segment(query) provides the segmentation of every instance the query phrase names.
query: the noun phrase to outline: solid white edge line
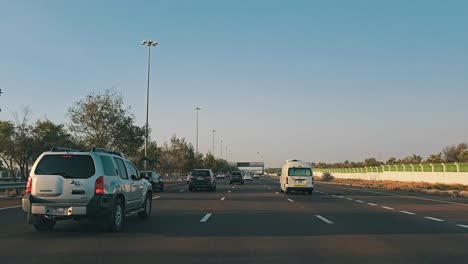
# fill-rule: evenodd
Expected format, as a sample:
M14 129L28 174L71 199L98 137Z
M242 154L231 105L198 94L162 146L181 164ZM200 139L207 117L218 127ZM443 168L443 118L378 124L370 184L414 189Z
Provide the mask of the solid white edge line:
M219 200L225 200L225 197L223 197Z
M291 202L293 202L295 201L289 198L287 200Z
M406 211L399 211L402 213L410 215L417 215L415 213Z
M441 222L445 220L436 218L430 217L426 217L428 216L424 217L425 218L431 220Z
M468 228L468 225L457 224L457 226L465 228Z
M390 207L384 206L382 206L382 208L390 210L394 210L395 209Z
M210 217L211 217L212 213L209 213L205 215L200 221L202 223L206 222Z
M16 208L20 208L23 206L19 205L21 206L13 206L0 208L0 210L3 210Z
M329 224L335 224L333 222L325 218L320 215L316 215L316 217L320 219L326 223Z
M368 205L377 206L377 204L372 203L368 203Z

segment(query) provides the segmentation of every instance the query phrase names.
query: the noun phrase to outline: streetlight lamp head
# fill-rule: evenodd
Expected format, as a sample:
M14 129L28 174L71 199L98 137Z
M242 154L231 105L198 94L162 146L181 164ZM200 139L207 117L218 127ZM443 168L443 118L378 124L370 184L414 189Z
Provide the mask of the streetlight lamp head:
M156 42L152 42L152 46L155 46L159 43Z

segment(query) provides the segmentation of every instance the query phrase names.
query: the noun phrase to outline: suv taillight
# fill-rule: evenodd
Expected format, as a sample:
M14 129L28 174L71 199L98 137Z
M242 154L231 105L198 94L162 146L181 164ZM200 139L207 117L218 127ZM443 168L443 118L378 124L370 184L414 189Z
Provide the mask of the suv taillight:
M96 180L95 185L95 194L104 194L104 178L105 177L101 176Z
M286 184L288 184L288 177L286 177Z
M29 175L26 187L26 193L29 194L31 193L32 181L31 175L30 177Z

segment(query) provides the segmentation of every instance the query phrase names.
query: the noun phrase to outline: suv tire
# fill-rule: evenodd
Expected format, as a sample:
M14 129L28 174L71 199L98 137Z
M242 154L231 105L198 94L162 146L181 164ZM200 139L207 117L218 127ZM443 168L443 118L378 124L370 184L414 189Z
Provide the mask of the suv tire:
M56 221L51 219L48 219L43 216L34 216L36 221L34 224L34 228L38 231L42 232L43 231L51 231L55 225L56 223Z
M110 220L109 227L111 232L118 232L122 231L125 219L125 211L124 204L121 198L117 198L116 200L109 220Z
M143 205L143 211L139 212L138 214L141 219L146 219L151 214L152 206L152 196L149 194L147 194L145 198L145 201Z

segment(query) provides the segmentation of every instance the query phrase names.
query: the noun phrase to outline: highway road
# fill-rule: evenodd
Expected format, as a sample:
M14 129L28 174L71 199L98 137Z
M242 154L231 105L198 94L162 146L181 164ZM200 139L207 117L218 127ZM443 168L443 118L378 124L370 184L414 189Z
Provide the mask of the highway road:
M220 180L217 192L188 192L186 184L168 186L165 192L154 195L152 216L145 221L135 217L128 218L124 233L108 233L103 231L90 220L59 222L53 232L39 233L26 224L25 215L15 202L1 203L0 207L0 263L223 263L286 263L290 262L315 263L468 263L468 201L417 194L384 191L318 183L313 196L298 194L285 195L280 193L278 183L268 177L241 185L232 186Z

